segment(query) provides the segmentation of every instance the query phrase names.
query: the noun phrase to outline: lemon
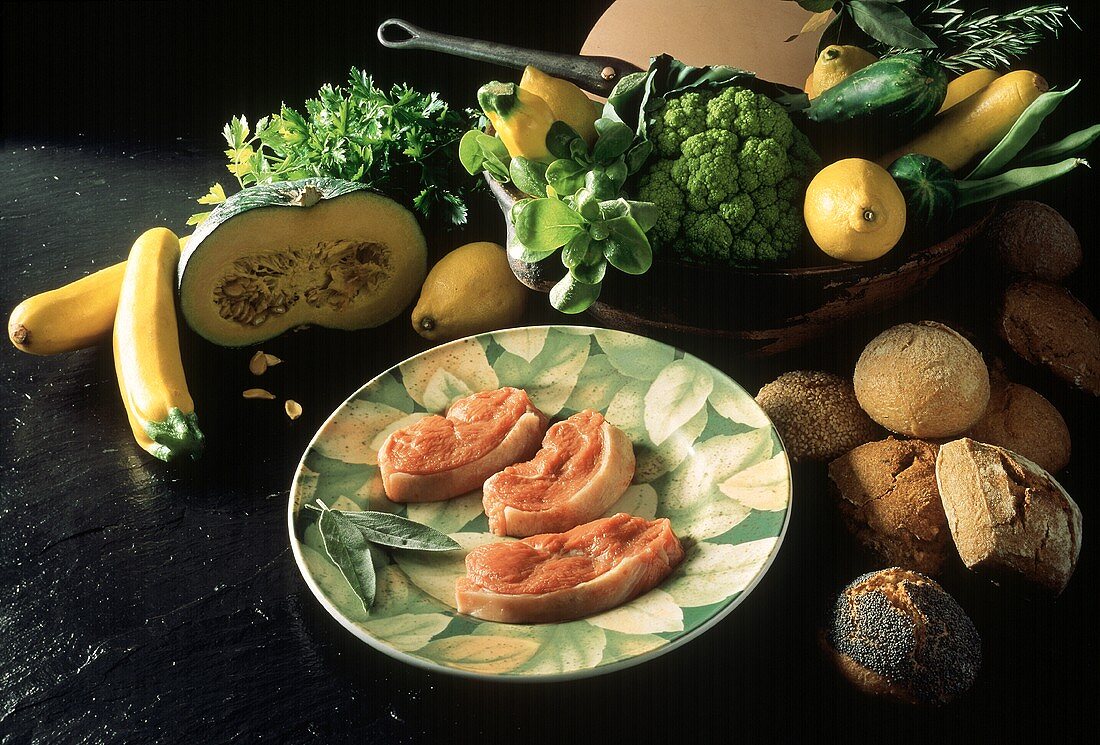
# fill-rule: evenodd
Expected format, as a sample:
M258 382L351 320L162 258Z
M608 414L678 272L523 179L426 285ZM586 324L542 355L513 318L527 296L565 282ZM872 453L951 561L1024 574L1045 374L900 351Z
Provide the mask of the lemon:
M836 85L855 72L878 60L876 56L858 47L846 45L830 45L821 51L810 77L807 82L808 86L806 90L810 98L817 97L826 90Z
M524 311L528 292L511 271L504 248L493 242L475 242L460 247L445 255L429 272L422 286L420 297L412 313L412 324L417 333L432 341L440 342L515 325L521 320Z
M812 238L826 254L843 261L867 261L879 258L895 246L904 232L906 220L906 204L900 189L887 171L873 162L852 158L835 162L819 171L807 188L804 209L805 220Z
M563 121L568 125L591 145L596 140L595 122L602 111L602 106L598 110L591 99L578 87L572 83L546 74L534 67L526 66L518 87L536 95L545 101L553 113L555 119Z

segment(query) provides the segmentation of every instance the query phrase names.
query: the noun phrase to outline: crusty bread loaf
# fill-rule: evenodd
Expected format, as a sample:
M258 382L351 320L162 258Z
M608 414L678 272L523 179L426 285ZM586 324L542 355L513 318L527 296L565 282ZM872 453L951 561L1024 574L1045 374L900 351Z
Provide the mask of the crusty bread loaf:
M854 386L859 403L872 419L892 431L912 437L939 438L954 436L966 431L980 418L986 407L989 395L989 377L987 368L979 352L962 335L942 324L927 321L917 324L901 324L888 329L871 341L863 351L855 367Z
M835 599L822 638L825 649L842 674L855 686L866 693L910 704L937 705L948 703L970 688L981 665L981 641L974 624L957 602L933 580L917 572L895 567L863 575L855 579Z
M996 581L1037 589L1056 596L1063 591L1075 569L1081 546L1082 518L1077 505L1056 480L1040 467L1019 455L998 447L962 438L941 446L936 468L938 486L951 533L960 557L969 568L985 574Z
M883 563L913 569L929 575L940 574L955 553L936 483L935 470L937 447L920 440L889 439L865 444L834 460L829 466L831 489L846 527L863 547Z

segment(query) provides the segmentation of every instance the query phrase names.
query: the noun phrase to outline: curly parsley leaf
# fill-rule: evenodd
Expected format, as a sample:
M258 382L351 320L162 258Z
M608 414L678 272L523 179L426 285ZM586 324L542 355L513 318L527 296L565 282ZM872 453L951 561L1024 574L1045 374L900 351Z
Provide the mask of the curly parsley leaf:
M257 121L253 131L246 116L235 116L223 127L228 170L236 177L241 187L313 176L331 177L361 182L409 206L426 217L461 226L467 219L467 198L482 184L469 180L458 159L458 144L462 135L478 120L476 111L454 109L436 93L424 93L401 83L384 90L376 86L371 76L352 67L346 86L323 85L315 98L307 100L301 112L284 104L279 111Z

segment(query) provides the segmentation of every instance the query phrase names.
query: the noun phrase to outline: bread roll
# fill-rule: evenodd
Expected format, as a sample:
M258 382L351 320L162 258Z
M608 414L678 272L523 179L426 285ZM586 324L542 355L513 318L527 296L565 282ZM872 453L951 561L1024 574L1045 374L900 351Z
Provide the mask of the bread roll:
M997 332L1021 357L1033 364L1045 366L1061 379L1096 396L1100 396L1100 324L1090 310L1063 287L1039 281L1020 281L1005 289Z
M917 572L895 567L863 575L855 579L836 597L823 636L824 646L841 673L854 685L865 693L911 704L938 705L950 702L970 688L981 665L981 641L974 624L957 602L933 580Z
M1050 473L1057 473L1069 463L1071 452L1070 432L1060 413L1046 398L1030 388L1019 384L1004 381L992 384L989 403L984 414L967 435L977 441L998 446L1017 453L1034 462Z
M884 434L860 407L851 382L831 373L816 371L794 371L786 373L761 388L756 399L775 425L791 458L795 460L827 461L837 457L861 444L877 439Z
M854 386L859 403L872 419L892 431L913 437L926 438L950 437L967 431L985 412L989 396L989 377L987 368L979 352L962 336L952 329L939 323L926 321L916 324L905 323L888 329L871 341L862 352L855 369Z
M846 527L863 547L884 564L901 566L931 575L940 574L955 553L936 483L935 470L937 447L920 440L899 440L891 439L865 444L834 460L829 466L831 489Z

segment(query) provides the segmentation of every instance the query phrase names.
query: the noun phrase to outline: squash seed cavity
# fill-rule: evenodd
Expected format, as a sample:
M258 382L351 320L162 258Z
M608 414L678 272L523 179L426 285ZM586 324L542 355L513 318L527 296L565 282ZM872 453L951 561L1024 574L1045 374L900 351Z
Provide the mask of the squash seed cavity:
M392 276L393 272L389 247L383 244L342 239L328 242L323 241L310 248L294 248L275 253L242 257L233 262L213 287L213 298L221 318L246 326L260 326L273 316L284 314L297 303L303 302L312 307L339 311L352 304L361 292L371 293Z

